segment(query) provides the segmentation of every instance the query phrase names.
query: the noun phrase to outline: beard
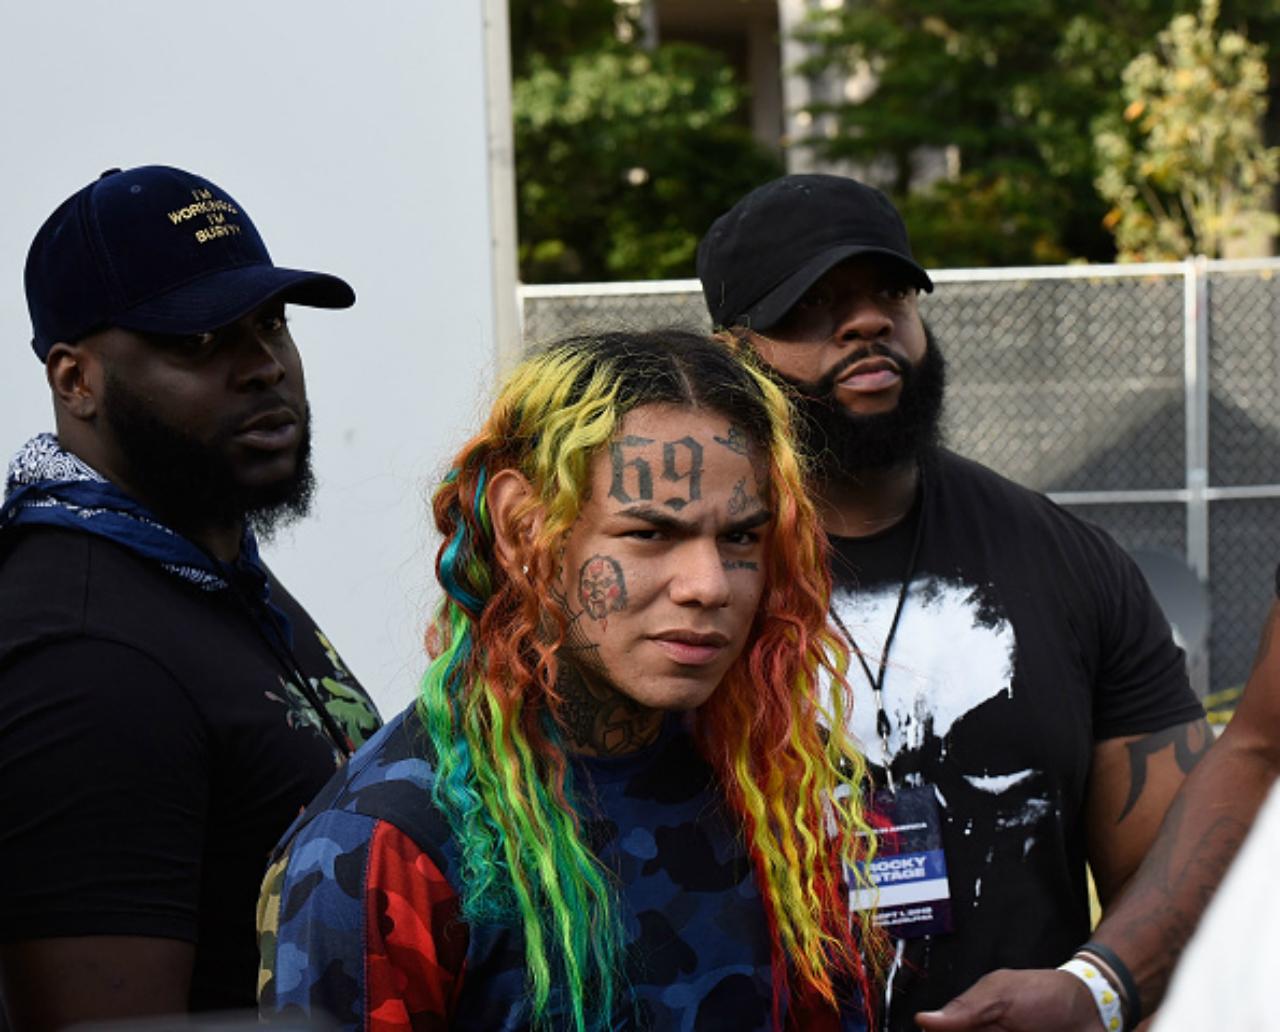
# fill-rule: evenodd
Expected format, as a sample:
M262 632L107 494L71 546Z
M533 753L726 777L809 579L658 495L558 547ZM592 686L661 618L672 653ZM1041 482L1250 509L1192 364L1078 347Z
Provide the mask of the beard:
M308 514L314 496L315 480L311 465L310 407L304 402L300 414L301 434L292 475L275 482L255 485L242 483L226 453L158 417L145 399L108 370L104 386L104 417L128 460L128 482L165 523L179 530L208 526L227 526L247 522L259 538L268 542L278 530ZM220 427L214 441L230 441L236 427Z
M796 444L811 463L812 474L820 483L855 477L861 471L890 469L918 460L923 453L939 444L947 366L931 330L925 325L926 349L920 364L914 366L878 342L859 348L817 381L800 381L770 369L771 374L788 388L795 413ZM868 415L851 414L836 398L835 383L852 364L870 356L882 356L893 362L902 380L898 401L893 411Z

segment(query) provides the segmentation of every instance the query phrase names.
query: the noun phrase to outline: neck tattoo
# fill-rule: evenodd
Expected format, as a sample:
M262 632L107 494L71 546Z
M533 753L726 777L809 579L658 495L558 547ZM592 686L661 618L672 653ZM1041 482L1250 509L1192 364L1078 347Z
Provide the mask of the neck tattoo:
M650 744L656 739L662 722L662 712L644 707L608 685L586 677L574 667L562 662L558 685L563 700L560 710L562 723L577 751L591 755L604 756L624 755Z

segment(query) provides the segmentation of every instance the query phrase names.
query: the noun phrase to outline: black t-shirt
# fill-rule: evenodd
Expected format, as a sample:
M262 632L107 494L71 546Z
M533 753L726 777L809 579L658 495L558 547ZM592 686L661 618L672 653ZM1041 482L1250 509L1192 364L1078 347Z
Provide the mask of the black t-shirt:
M274 579L271 597L293 622L293 653L271 645L247 605L233 590L205 591L104 538L44 526L0 534L0 941L103 934L175 938L197 944L190 1005L197 1010L255 1006L256 972L255 902L268 857L278 837L342 762L343 750L321 729L319 717L296 684L301 674L354 746L380 724L375 707L306 613Z
M1083 809L1094 744L1102 739L1156 731L1202 716L1166 621L1135 564L1106 534L1037 495L958 455L940 451L924 464L924 490L908 519L870 538L833 538L834 607L875 674L918 530L919 555L886 667L884 694L893 775L899 783L933 785L940 803L954 921L952 933L908 941L893 968L886 1018L893 1029L914 1029L913 1013L940 1006L993 968L1054 966L1066 960L1089 932ZM873 765L884 761L869 682L855 658L847 675L855 694L853 729Z

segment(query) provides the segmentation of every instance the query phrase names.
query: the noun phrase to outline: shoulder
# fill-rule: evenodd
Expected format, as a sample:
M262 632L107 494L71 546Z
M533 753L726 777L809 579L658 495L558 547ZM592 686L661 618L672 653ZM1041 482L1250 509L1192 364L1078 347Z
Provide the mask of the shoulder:
M1081 656L1095 689L1094 735L1098 740L1158 730L1199 717L1202 711L1188 685L1184 655L1174 642L1167 620L1136 562L1106 531L1062 508L1044 495L1018 485L972 461L944 452L936 456L940 496L933 509L949 532L947 542L958 547L971 540L980 540L1005 576L1022 577L1040 600L1052 600L1056 618L1041 622L1045 628L1067 627L1081 647ZM1021 625L1024 631L1034 625L1027 619Z
M0 530L0 590L7 592L36 578L53 593L83 584L86 580L102 580L124 575L130 578L161 579L154 563L141 559L129 550L102 536L54 526L31 526Z
M431 745L413 704L381 728L337 772L283 836L276 851L276 857L287 851L296 858L300 844L313 839L329 837L339 828L344 842L354 835L371 836L379 822L394 826L425 850L438 855L449 834L448 824L431 799L435 778L434 757Z
M149 643L161 644L168 636L157 628L168 628L194 607L207 608L207 601L155 565L103 537L54 527L32 527L0 532L0 664L24 650L45 643L80 637L125 643L157 656L160 651L147 648Z
M125 643L84 637L43 642L0 664L0 768L10 789L19 777L35 785L49 778L51 783L85 781L78 791L81 797L102 792L106 785L128 784L131 778L150 778L149 787L159 790L190 781L207 765L208 727L183 684L149 654Z
M286 963L291 950L300 958L336 958L362 971L364 962L352 959L369 948L369 917L388 905L388 898L455 901L457 895L445 872L452 869L448 825L431 800L434 773L427 740L412 705L383 727L337 773L280 840L264 880L258 915L264 968L269 971ZM262 997L274 1006L286 992L272 979L272 989Z
M73 631L83 623L85 614L85 596L91 568L90 555L92 543L90 536L53 528L20 528L0 532L0 659L10 650L46 634Z
M1065 545L1073 543L1092 549L1127 556L1106 531L1064 508L1044 494L1013 481L977 462L944 449L939 449L926 460L925 471L928 485L946 518L952 520L965 513L967 518L987 521L991 528L1003 533L1019 531L1036 536L1045 535Z
M1062 511L1046 495L1015 482L978 462L945 449L939 448L923 461L928 486L946 497L955 492L971 495L982 501L1026 508L1034 510L1047 509Z
M459 891L447 872L454 869L447 828L429 796L434 774L412 707L390 722L363 747L321 793L285 837L263 880L258 913L260 958L259 1003L263 1015L303 1012L322 1006L343 1027L368 1027L376 1012L408 1012L410 1021L428 1015L440 1019L429 1027L443 1027L465 965L471 930L461 919Z
M37 640L0 656L0 738L11 743L25 736L37 740L50 734L40 754L52 754L54 742L64 745L81 737L87 742L111 741L110 749L120 749L125 742L156 744L167 738L169 748L203 736L204 722L185 685L171 669L146 650L129 643L86 635L70 635Z

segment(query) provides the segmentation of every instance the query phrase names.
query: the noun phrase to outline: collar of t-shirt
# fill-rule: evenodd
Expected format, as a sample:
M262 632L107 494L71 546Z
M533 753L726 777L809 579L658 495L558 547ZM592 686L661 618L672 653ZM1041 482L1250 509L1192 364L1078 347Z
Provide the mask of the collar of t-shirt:
M901 520L889 527L863 537L829 535L832 551L832 574L836 587L864 588L887 583L900 584L922 514L922 495L918 491L911 508Z

